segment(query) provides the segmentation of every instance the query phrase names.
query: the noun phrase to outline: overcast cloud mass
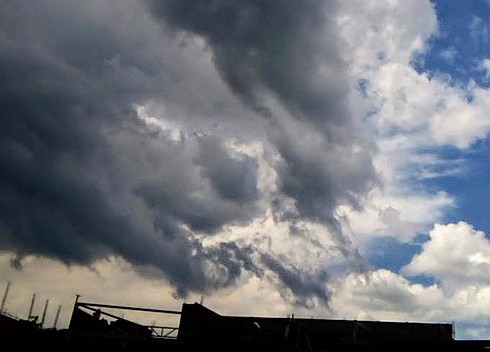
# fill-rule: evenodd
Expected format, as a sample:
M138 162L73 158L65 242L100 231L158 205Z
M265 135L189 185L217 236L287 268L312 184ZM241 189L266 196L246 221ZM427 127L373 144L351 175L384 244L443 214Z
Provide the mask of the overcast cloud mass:
M489 288L483 276L490 261L489 228L473 226L466 217L457 218L461 209L460 190L452 186L471 173L467 159L482 150L490 130L489 53L485 52L486 19L470 15L462 33L472 39L458 41L480 49L480 58L462 60L464 50L448 40L444 5L426 0L394 1L196 0L13 1L3 1L0 18L0 262L6 274L0 281L20 279L34 288L35 277L63 276L60 263L72 269L86 286L90 269L115 282L107 290L119 291L120 286L145 287L147 301L159 302L151 293L153 282L180 299L205 294L219 307L240 306L253 310L254 304L272 314L282 314L294 308L305 314L323 312L335 317L420 320L461 320L466 336L480 336ZM33 274L36 261L46 267L46 274ZM128 297L140 297L128 289Z
M205 2L181 1L149 2L20 2L7 2L1 16L1 66L6 78L1 87L1 201L2 247L17 253L19 267L23 256L33 254L54 257L66 263L88 264L114 253L136 265L154 267L173 283L180 295L192 290L203 291L233 284L244 270L260 276L265 269L277 274L278 281L305 300L314 296L328 302L324 274L310 279L318 288L303 282L304 269L295 267L297 281L288 276L288 256L257 252L252 234L246 241L205 243L206 238L216 236L232 225L246 225L270 212L278 221L289 224L297 236L309 236L296 230L303 221L325 225L325 235L334 242L333 246L350 261L356 261L349 237L344 235L335 216L335 208L342 203L356 207L376 179L372 162L372 147L347 109L347 64L339 56L339 43L332 17L337 7L336 3L271 1ZM263 176L259 164L266 165L275 178ZM248 149L257 144L261 152Z

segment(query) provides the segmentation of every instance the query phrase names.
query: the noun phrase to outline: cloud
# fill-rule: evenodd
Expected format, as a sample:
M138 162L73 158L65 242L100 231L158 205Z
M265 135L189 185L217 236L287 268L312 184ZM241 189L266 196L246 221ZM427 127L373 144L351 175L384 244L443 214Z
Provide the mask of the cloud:
M342 203L358 207L376 179L372 163L374 144L353 119L346 104L348 67L341 57L335 19L337 4L282 2L217 4L184 1L103 3L90 1L73 5L54 0L47 2L8 2L0 15L0 65L7 76L0 88L0 107L4 118L0 123L0 222L6 233L0 240L0 249L17 253L18 268L31 254L55 258L69 265L88 265L112 255L121 256L143 274L164 276L182 296L194 291L207 292L236 284L242 276L261 276L265 270L279 278L276 283L303 300L328 297L312 283L323 276L321 269L308 277L306 271L341 252L348 261L356 261L356 252L336 221L335 208ZM277 245L264 262L258 254L271 239L258 225L270 219L285 225L283 237L291 235L322 246L318 256L303 266L288 244ZM318 226L324 231L321 240L297 229ZM297 268L295 280L288 280L280 268ZM238 240L232 231L249 232Z
M417 73L413 68L398 64L387 64L377 71L377 77L373 78L372 89L367 95L373 100L377 106L378 126L382 134L390 134L390 131L396 130L403 134L410 135L415 139L418 145L451 145L462 149L470 147L477 140L486 136L489 130L489 122L485 112L488 108L486 103L488 90L472 85L465 87L452 85L440 78Z
M328 306L330 297L328 288L327 287L327 278L328 274L324 271L317 273L308 273L288 264L286 258L280 258L276 259L268 254L262 254L261 259L267 268L277 275L278 279L285 284L283 285L289 288L291 292L283 292L282 295L292 294L292 300L297 305L312 308L316 305L315 299L320 300L321 305Z
M362 209L358 210L347 207L339 207L338 212L348 225L356 244L361 246L375 238L389 236L403 242L409 242L419 234L427 233L432 227L435 219L441 219L447 210L454 208L455 204L454 198L442 191L436 194L430 194L422 191L409 193L405 190L394 189L388 189L382 191L376 190L370 193ZM394 183L394 187L400 183Z
M399 0L393 1L369 1L356 0L347 2L339 2L339 11L336 19L341 36L345 41L347 50L342 51L344 59L352 64L352 74L358 78L368 78L370 72L374 72L385 64L390 63L409 64L415 54L423 52L427 49L427 40L437 32L438 26L436 14L433 3L423 0L418 0L407 3Z
M450 64L454 64L455 60L458 56L459 54L457 50L453 47L450 47L446 49L442 51L441 51L439 55Z
M215 152L198 139L179 144L168 134L149 129L140 119L134 107L164 95L170 86L168 75L186 72L185 59L180 60L159 47L166 39L141 4L126 1L110 8L92 1L72 7L62 2L52 1L48 4L20 2L7 4L1 16L2 46L0 64L8 76L1 86L2 119L0 157L1 223L7 235L0 239L1 248L18 252L19 260L31 253L56 258L66 263L87 264L114 253L121 255L135 265L153 265L175 285L181 295L191 290L207 290L221 282L228 282L226 278L210 279L206 268L224 255L219 252L205 251L191 231L214 232L225 224L249 220L256 213L256 164L249 158L236 151L234 157L220 146L225 140L216 140ZM230 179L239 173L243 181L236 185L230 184ZM11 21L32 24L28 26L12 26ZM223 165L217 174L215 165ZM184 49L180 54L184 59L187 54Z
M422 252L414 257L412 261L403 270L406 275L431 274L445 286L449 288L488 285L488 279L487 274L490 264L490 242L482 231L475 230L470 224L463 222L444 225L436 224L430 234L430 240L424 243L422 247Z
M337 213L356 244L369 243L374 237L392 236L407 243L417 235L429 231L433 224L441 220L447 210L453 208L457 200L442 189L430 189L424 186L429 178L434 185L439 177L459 177L468 171L463 158L449 158L443 151L455 150L456 155L461 155L479 141L487 137L489 131L487 98L488 90L472 82L467 85L455 81L448 75L430 75L414 68L413 62L427 51L429 39L438 34L438 24L434 4L427 1L397 2L350 1L340 4L337 20L340 36L345 44L344 59L350 64L351 82L349 101L353 111L360 119L370 122L371 131L375 137L377 150L373 157L379 182L370 190L360 209L355 209L348 205L342 205L337 208ZM409 13L416 21L406 20ZM356 16L351 14L355 6Z
M58 304L63 306L57 328L67 328L76 293L81 295L80 301L166 309L180 310L183 302L191 303L203 300L203 304L221 314L234 315L286 316L299 310L289 305L270 282L256 277L242 278L239 290L232 288L218 290L209 295L198 293L190 294L185 301L181 298L172 295L173 286L167 281L159 277L142 276L140 272L134 270L133 265L120 257L114 256L95 261L91 266L74 265L68 268L58 261L34 256L27 256L24 260L24 267L22 271L10 268L8 264L13 255L2 252L0 256L0 264L3 269L0 281L0 288L3 292L7 282L12 282L5 306L7 312L19 317L26 318L33 292L37 294L33 314L41 316L45 298L50 300L46 317L45 327L52 328ZM178 317L159 314L135 314L125 311L125 317L141 323L169 326L178 326ZM316 308L317 314L321 308Z
M331 31L331 15L335 10L335 4L330 5L332 9L312 1L302 3L273 1L265 3L254 3L246 1L240 1L229 4L206 1L197 5L192 1L170 1L156 2L148 1L153 13L167 25L176 29L193 33L203 38L213 50L214 58L219 70L234 92L252 106L268 109L261 96L270 90L279 96L281 102L291 109L296 117L312 120L322 125L322 121L335 121L340 125L344 124L345 116L343 112L336 110L342 107L333 101L337 98L341 98L345 92L342 88L344 66L338 57L335 38L325 41L322 30Z
M456 290L446 290L444 286L414 284L401 275L385 269L359 274L353 273L341 278L328 278L329 306L293 306L283 296L291 293L276 290L276 283L253 276L240 279L240 289L225 288L203 296L204 304L219 313L233 315L289 316L293 313L297 316L311 317L430 322L455 322L456 339L482 339L488 337L488 319L487 315L490 290L487 284L477 287L463 284ZM11 280L11 290L5 306L9 313L25 317L33 293L37 293L37 302L34 308L34 314L41 314L43 300L50 298L50 302L46 322L47 327L52 326L57 305L63 305L58 327L67 327L75 292L81 294L83 301L100 302L147 307L159 307L179 310L182 303L181 299L171 295L171 284L159 277L142 276L131 264L119 257L112 257L94 262L90 267L75 265L69 268L54 260L32 256L24 258L24 269L20 272L7 266L12 258L11 254L0 253L0 263L4 269L0 287L5 287L7 281ZM150 323L154 321L169 325L168 317L156 316L134 316L135 320ZM191 294L185 302L201 301L201 294ZM294 269L289 268L288 272L294 277L304 280L299 272L294 273ZM321 287L317 280L309 283ZM112 292L109 299L107 292ZM128 311L128 318L133 317Z
M359 206L364 196L376 181L372 160L374 145L353 120L345 103L348 67L342 59L339 47L342 43L336 34L336 12L339 4L331 3L270 1L266 3L236 2L232 4L206 2L197 6L191 1L149 2L154 15L168 27L180 33L191 33L203 39L211 48L217 69L234 93L249 107L256 111L270 122L268 129L270 147L280 158L276 171L279 194L275 196L273 211L278 219L295 223L302 220L325 224L348 256L353 252L350 241L342 232L335 216L335 207L345 203ZM294 211L283 211L288 198L294 201Z
M484 71L486 80L490 79L490 59L486 58L487 59L483 59L480 64L479 67L480 70Z
M351 88L348 100L353 114L366 123L366 127L375 137L376 151L373 155L373 162L378 179L362 202L362 206L356 209L347 204L340 205L336 210L346 231L350 233L355 243L361 246L376 237L392 236L402 241L409 241L415 236L428 230L455 201L444 191L430 191L422 186L427 177L433 178L459 172L461 165L456 162L449 163L438 155L427 150L427 146L434 146L433 138L426 136L427 126L434 113L428 109L418 109L418 99L410 99L414 96L427 97L428 104L432 103L433 91L424 83L419 87L414 82L426 80L424 74L414 70L411 64L415 57L427 50L427 40L437 33L438 25L434 5L427 1L399 2L350 1L341 2L337 18L339 33L345 46L342 52L345 61L349 63ZM409 21L410 16L417 21ZM446 88L445 81L440 84ZM423 94L421 89L428 89Z
M423 72L417 72L411 65L412 59L427 50L428 39L437 33L438 25L434 5L426 1L415 1L407 5L400 6L397 1L386 4L360 1L356 3L348 2L342 5L338 19L341 36L348 45L349 50L343 51L353 68L352 73L358 85L360 79L363 83L363 91L352 94L354 106L360 106L359 113L365 115L374 122L381 138L391 136L410 136L414 153L418 147L449 145L465 149L488 134L488 126L486 98L488 91L473 84L466 86L442 76L431 76ZM472 28L481 28L481 19L474 17ZM404 21L407 13L416 18L416 22ZM356 6L359 16L350 16L352 6Z
M257 162L252 158L243 154L235 153L231 156L224 146L219 144L219 141L205 139L201 142L200 149L200 154L195 162L203 168L203 173L210 181L217 193L224 199L228 199L232 201L240 203L242 201L253 200L258 198L257 182Z
M395 310L398 300L405 300L404 312L420 305L417 295L432 297L439 288L415 286L398 274L387 271L369 272L356 247L368 243L374 237L391 235L405 242L428 229L455 201L444 191L430 192L422 186L414 187L420 179L458 172L460 163L448 165L435 154L420 154L420 149L451 145L463 150L487 135L489 123L485 117L487 91L477 86L463 87L416 71L409 65L415 54L425 50L427 39L438 30L434 7L429 1L357 1L352 2L280 1L255 2L131 1L69 3L54 0L47 2L7 2L0 14L0 65L7 76L0 86L0 106L3 118L0 123L0 250L16 254L7 262L20 269L33 258L50 257L69 265L97 266L106 258L120 258L145 279L162 278L181 296L203 293L229 294L231 287L261 288L260 295L285 308L295 306L305 312L314 307L328 307L332 296L338 302L339 283L347 276L345 290L365 290L365 296L377 295ZM364 271L378 287L355 286Z
M443 298L443 294L436 285L428 286L413 284L402 276L385 269L380 269L364 275L349 275L343 282L338 282L333 291L332 303L338 315L350 318L377 320L402 320L409 321L415 320L442 319L433 313L437 313L437 305Z
M345 279L330 281L331 297L331 305L336 316L361 319L444 322L456 322L456 338L480 339L488 337L488 316L490 288L487 275L490 258L490 243L483 232L475 230L472 226L464 222L453 224L436 224L430 234L430 239L422 245L420 253L415 255L410 262L397 273L386 269L373 270L362 274L351 273ZM434 284L425 284L413 283L410 278L419 275L424 275L436 278Z

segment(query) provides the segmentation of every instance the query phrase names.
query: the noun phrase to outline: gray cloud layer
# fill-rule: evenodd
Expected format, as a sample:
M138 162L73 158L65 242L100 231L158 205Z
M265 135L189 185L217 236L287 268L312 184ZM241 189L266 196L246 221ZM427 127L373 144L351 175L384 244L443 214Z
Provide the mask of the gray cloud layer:
M344 105L347 88L345 72L347 68L339 56L339 42L334 33L333 15L336 8L335 2L273 0L269 1L243 1L227 2L215 1L169 0L165 1L149 1L153 12L168 26L186 31L190 31L206 39L212 49L217 67L234 92L252 107L261 107L260 111L267 111L267 116L273 113L261 96L270 93L278 98L294 117L306 123L302 126L295 122L285 120L278 116L271 138L285 162L284 167L280 170L282 191L297 200L301 215L320 220L331 218L333 208L342 200L352 201L368 187L374 176L369 153L371 148L360 137ZM363 146L365 150L353 150L355 144Z
M246 225L270 206L281 221L312 221L326 224L335 233L340 246L350 250L334 219L334 208L341 203L357 204L375 179L371 161L371 146L362 138L343 104L347 86L343 81L346 68L337 54L340 50L331 19L336 6L315 1L160 1L142 3L133 1L82 2L52 1L5 1L0 12L0 71L4 78L0 86L0 249L14 250L21 256L32 253L57 258L67 263L88 264L115 252L136 265L157 267L174 285L183 296L190 290L207 291L232 284L246 271L261 277L266 269L276 274L282 283L301 301L314 296L326 301L328 292L315 283L315 278L299 269L289 270L288 258L257 254L250 244L226 242L211 247L202 245L199 236L214 236L230 224ZM227 139L260 140L269 151L280 156L281 162L277 165L278 187L275 204L267 204L258 186L259 168L257 159L228 147ZM138 118L134 105L163 106L166 118L181 128L181 138L174 138L171 133L148 126ZM293 199L298 211L294 214L283 211L281 201L284 197ZM282 113L269 102L270 96L286 109ZM202 50L197 38L203 38L210 51ZM321 273L319 282L327 280Z

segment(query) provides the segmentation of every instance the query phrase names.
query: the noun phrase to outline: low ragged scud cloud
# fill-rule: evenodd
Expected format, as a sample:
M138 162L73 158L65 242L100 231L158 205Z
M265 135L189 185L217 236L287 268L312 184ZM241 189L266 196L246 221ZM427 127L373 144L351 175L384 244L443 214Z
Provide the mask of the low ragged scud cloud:
M187 302L202 301L207 306L223 314L286 316L290 315L329 318L439 322L456 322L456 338L486 338L489 330L484 328L488 321L490 285L484 275L480 275L479 267L488 257L489 240L469 225L463 222L456 224L436 225L430 233L430 240L423 245L419 254L399 273L384 269L371 270L365 273L354 273L329 281L330 295L329 307L294 307L286 303L281 293L274 290L275 282L251 277L240 284L240 291L232 288L219 290L209 295L194 294L188 297ZM6 303L8 311L21 316L25 316L32 293L38 293L38 301L35 312L40 312L43 300L49 297L50 304L46 326L52 326L57 305L63 304L62 325L67 324L76 289L83 285L82 297L84 301L107 301L107 292L114 292L110 301L114 303L179 309L182 300L169 294L171 289L169 283L162 279L139 275L127 261L114 257L94 263L92 267L74 266L70 270L56 261L30 256L24 260L24 269L20 272L8 267L9 256L3 254L0 258L2 265L7 268L0 283L3 288L8 280L12 280L11 293ZM437 280L431 284L414 283L410 281L411 275L431 275ZM468 279L460 280L459 271L450 271L455 264L468 273ZM446 244L442 245L443 237L448 237ZM451 251L444 247L449 242ZM147 319L159 319L163 317L151 317Z

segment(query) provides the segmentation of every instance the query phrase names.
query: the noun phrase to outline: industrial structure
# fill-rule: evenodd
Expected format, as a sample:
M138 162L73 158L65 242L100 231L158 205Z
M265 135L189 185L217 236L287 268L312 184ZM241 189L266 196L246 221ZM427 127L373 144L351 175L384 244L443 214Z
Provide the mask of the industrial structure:
M71 351L107 350L112 351L259 351L381 351L429 349L445 351L483 351L490 349L490 341L468 341L454 340L453 324L437 323L392 322L350 320L339 320L285 317L228 316L219 314L198 303L183 304L181 310L170 310L124 306L79 301L77 295L68 329L60 330L43 328L33 320L21 320L4 313L0 314L0 338L2 351L34 350ZM142 312L177 317L179 322L176 326L170 325L145 325L124 317L123 313L115 315L114 311L131 312Z

